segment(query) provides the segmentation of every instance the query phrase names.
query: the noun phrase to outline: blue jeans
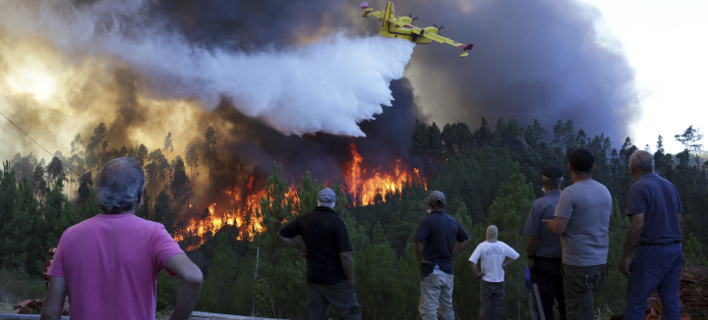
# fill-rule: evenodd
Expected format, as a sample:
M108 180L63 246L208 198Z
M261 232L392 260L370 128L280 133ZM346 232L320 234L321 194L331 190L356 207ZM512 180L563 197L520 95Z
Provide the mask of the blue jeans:
M453 275L445 273L436 275L431 273L421 281L421 293L419 307L419 311L423 320L434 320L438 319L438 305L440 308L440 318L446 320L454 320L454 312L452 304L453 282Z
M683 253L681 244L663 246L645 246L637 248L629 268L631 274L628 282L626 299L627 305L624 317L629 320L636 319L644 319L644 312L647 306L647 300L652 292L656 289L661 300L662 306L662 319L670 320L679 319L681 311L679 297L680 274L683 266Z

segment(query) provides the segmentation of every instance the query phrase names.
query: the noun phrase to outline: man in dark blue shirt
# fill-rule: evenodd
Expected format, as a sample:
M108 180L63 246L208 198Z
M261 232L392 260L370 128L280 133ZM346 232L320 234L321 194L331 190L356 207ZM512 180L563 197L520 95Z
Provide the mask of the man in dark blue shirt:
M300 216L280 229L278 233L283 241L287 244L302 251L306 255L307 267L306 277L308 290L307 299L309 318L316 320L325 319L326 309L330 303L342 320L361 320L361 313L354 287L353 273L352 248L346 227L343 221L333 209L336 197L334 191L329 188L323 188L318 195L318 204L315 210ZM295 238L298 234L302 236L304 243Z
M542 220L553 220L555 211L561 193L560 186L563 180L563 174L560 168L555 165L548 165L541 170L541 181L543 188L544 196L535 200L532 206L523 232L527 235L527 247L528 269L530 274L531 282L537 286L544 315L546 320L554 320L553 301L558 300L558 309L561 320L566 320L566 313L563 282L561 273L562 267L562 251L560 237L547 230ZM540 307L536 303L533 307L535 311L540 312Z
M683 221L681 201L677 190L673 184L654 173L654 164L652 154L643 150L639 150L630 155L630 173L636 182L630 186L626 213L631 219L624 251L619 267L621 272L629 277L626 300L625 319L644 319L644 312L647 306L647 299L653 291L657 290L663 306L662 318L679 320L681 311L679 297L680 273L683 266L683 254L681 242L685 240L685 227Z
M446 203L444 194L437 190L430 193L428 200L429 209L430 213L421 222L414 238L415 242L415 251L421 278L421 295L419 310L423 320L437 319L438 306L440 305L440 314L442 319L449 320L454 320L454 312L452 306L453 278L453 260L470 242L469 236L456 219L447 214L444 209Z

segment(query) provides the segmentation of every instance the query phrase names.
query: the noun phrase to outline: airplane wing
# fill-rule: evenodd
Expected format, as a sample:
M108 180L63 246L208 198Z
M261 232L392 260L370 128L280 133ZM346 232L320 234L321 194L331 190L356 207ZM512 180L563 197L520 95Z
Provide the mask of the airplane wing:
M388 2L385 10L381 10L377 11L370 7L367 2L362 2L360 8L364 10L362 17L373 16L379 19L382 23L380 33L381 36L405 39L414 43L427 44L432 40L440 43L447 44L463 49L463 53L459 57L465 57L468 55L467 51L472 49L473 44L467 45L439 35L437 27L427 27L423 28L415 26L411 24L412 18L408 17L396 17L393 12L393 2Z
M459 57L465 57L468 55L467 51L472 49L473 44L468 44L466 45L462 43L458 42L446 37L441 36L438 34L429 32L425 32L423 28L422 36L432 40L440 43L447 44L463 49L463 53Z

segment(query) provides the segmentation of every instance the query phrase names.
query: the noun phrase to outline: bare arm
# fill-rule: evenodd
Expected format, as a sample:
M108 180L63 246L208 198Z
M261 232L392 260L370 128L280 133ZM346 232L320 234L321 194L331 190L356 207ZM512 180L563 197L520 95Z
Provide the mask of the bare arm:
M422 243L415 241L414 244L414 252L415 250L417 264L420 269L423 264L427 264L431 262L429 261L424 259L423 256L424 246Z
M453 250L453 257L456 257L460 253L469 245L470 241L470 239L469 238L461 242L458 242Z
M626 276L630 276L629 267L630 263L632 254L638 244L643 230L644 224L644 214L634 214L630 216L630 224L628 228L626 241L623 253L619 266L620 271Z
M682 236L682 245L685 249L687 245L687 229L685 223L684 218L682 213L678 213L679 222L681 230Z
M535 252L538 244L538 238L536 237L531 236L527 236L527 255L528 257L532 257L535 256Z
M195 306L198 299L202 284L203 279L203 275L200 269L183 253L179 253L170 258L166 264L166 268L179 277L181 281L181 286L174 309L169 319L172 320L184 320L188 319Z
M66 292L66 282L64 277L51 277L46 299L40 319L43 320L50 320L61 319Z
M484 274L478 271L477 264L474 262L470 261L471 269L472 269L474 274L476 278L480 278L485 275Z
M517 261L517 259L507 258L505 262L503 263L507 265L505 266L508 266Z
M283 242L290 246L300 250L304 253L306 252L306 247L304 243L300 241L296 238L291 238L285 237L278 233L279 236Z
M569 218L565 218L556 216L553 220L548 220L544 219L542 220L546 225L546 229L556 235L561 235L565 232Z
M339 255L343 269L345 275L347 279L347 283L353 288L354 287L353 270L353 261L351 251L347 251L345 252L341 252Z

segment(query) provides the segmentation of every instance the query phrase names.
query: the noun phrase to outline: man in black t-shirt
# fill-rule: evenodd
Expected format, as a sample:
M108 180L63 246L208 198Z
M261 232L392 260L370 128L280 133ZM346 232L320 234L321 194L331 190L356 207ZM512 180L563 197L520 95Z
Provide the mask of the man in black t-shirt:
M280 229L278 233L285 243L305 253L307 264L306 280L308 289L307 300L309 319L325 319L326 310L329 304L333 306L341 319L346 320L361 320L361 311L354 288L353 272L352 249L345 223L333 209L336 197L334 191L328 187L319 191L317 207L312 211L300 216ZM304 243L294 237L301 235Z

